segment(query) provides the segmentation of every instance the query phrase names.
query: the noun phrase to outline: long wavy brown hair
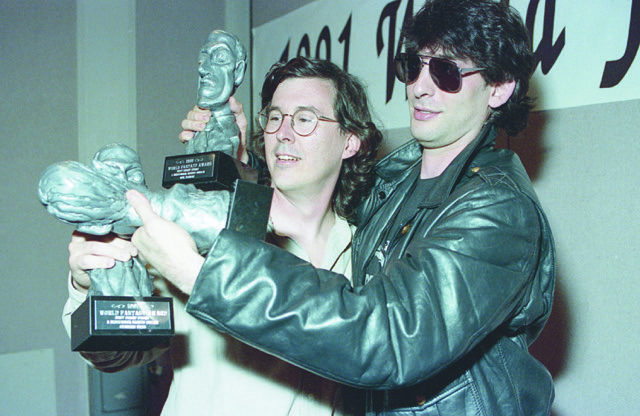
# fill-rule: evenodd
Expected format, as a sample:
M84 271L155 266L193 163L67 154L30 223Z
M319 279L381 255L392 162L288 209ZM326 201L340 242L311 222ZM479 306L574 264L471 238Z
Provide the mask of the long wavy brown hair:
M334 86L336 93L334 104L334 111L342 132L356 134L361 140L360 149L354 156L343 161L339 177L332 198L332 209L339 215L345 218L351 217L357 205L373 186L374 176L372 171L382 139L382 134L373 122L365 88L356 77L344 71L330 61L309 59L304 57L296 57L286 63L281 62L274 65L266 76L261 93L262 108L267 107L271 102L274 93L279 84L288 79L295 78L317 78L327 80ZM253 135L249 143L250 150L264 162L265 153L264 146L264 134L260 132Z

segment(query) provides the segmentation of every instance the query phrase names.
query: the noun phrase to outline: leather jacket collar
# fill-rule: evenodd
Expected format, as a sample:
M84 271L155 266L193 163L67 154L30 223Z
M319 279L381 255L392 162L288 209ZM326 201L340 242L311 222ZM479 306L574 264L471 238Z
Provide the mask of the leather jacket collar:
M451 193L453 189L459 182L461 178L467 174L476 155L485 148L494 146L498 130L492 124L486 124L478 135L452 162L438 178L424 203L419 206L432 208L441 204ZM422 154L422 147L414 138L379 161L375 168L377 176L385 182L399 184L412 174L416 169L419 173Z

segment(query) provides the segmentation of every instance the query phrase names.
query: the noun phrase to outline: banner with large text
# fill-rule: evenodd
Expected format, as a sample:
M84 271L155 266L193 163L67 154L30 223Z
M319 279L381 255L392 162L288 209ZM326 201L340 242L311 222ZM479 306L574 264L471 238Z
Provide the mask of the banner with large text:
M532 93L537 97L538 109L556 109L640 98L640 63L636 60L640 39L640 0L511 0L510 4L519 11L532 36L532 42L537 64L532 83ZM253 29L253 80L254 90L253 105L257 112L260 107L259 93L266 73L276 61L290 59L299 55L330 60L357 76L367 85L369 96L384 129L408 127L408 120L404 87L394 76L392 63L400 39L399 35L403 22L422 6L422 0L317 0L290 13Z

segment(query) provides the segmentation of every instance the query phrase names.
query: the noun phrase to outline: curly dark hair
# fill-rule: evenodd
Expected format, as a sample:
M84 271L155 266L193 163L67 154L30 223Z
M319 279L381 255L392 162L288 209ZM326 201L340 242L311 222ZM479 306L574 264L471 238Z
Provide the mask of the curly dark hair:
M403 28L404 45L408 53L417 53L425 48L441 51L447 58L470 60L474 66L487 69L479 72L488 84L516 81L514 93L506 103L492 111L488 121L503 129L511 136L515 135L526 127L528 114L533 105L533 99L527 96L530 78L534 69L534 61L529 35L518 12L511 7L492 0L427 0L425 4L419 11Z
M296 57L286 63L282 62L276 63L266 76L261 93L262 108L267 107L271 102L275 90L283 81L293 78L318 78L331 82L337 94L333 105L336 119L339 123L342 133L351 133L357 135L361 142L360 149L354 156L343 161L339 177L332 196L332 208L339 215L345 218L351 217L357 205L368 193L373 185L374 176L372 171L382 139L382 134L373 122L365 88L356 77L344 71L330 61L309 59L305 57ZM258 132L250 138L249 149L264 162L265 153L263 132Z

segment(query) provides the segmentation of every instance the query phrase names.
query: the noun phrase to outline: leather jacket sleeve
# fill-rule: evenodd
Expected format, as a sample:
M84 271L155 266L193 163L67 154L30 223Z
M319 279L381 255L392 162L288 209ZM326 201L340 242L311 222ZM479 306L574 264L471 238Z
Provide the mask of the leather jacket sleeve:
M390 253L381 273L374 276L364 286L353 288L343 276L319 269L278 248L228 230L222 231L207 257L187 305L188 312L251 345L321 375L352 386L378 389L411 385L426 379L463 357L496 330L515 338L549 311L541 311L539 292L544 289L534 283L540 247L541 219L534 203L516 189L505 185L463 187L419 224ZM517 317L518 326L510 327L508 322ZM355 261L354 270L362 265Z

